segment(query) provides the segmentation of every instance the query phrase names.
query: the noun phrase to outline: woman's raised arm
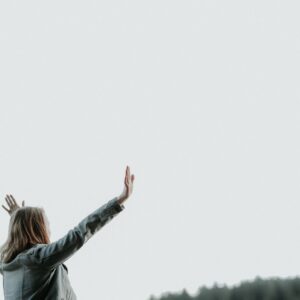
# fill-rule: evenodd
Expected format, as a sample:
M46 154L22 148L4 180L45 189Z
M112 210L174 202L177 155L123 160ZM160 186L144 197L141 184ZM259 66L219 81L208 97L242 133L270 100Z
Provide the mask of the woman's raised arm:
M69 230L67 234L55 242L48 244L37 244L30 249L28 253L31 261L43 267L51 269L64 262L72 256L77 251L97 232L105 225L124 209L124 203L132 193L133 185L134 175L130 175L129 167L127 165L124 183L125 184L124 189L120 196L115 197L94 211L86 217L76 226L73 229Z

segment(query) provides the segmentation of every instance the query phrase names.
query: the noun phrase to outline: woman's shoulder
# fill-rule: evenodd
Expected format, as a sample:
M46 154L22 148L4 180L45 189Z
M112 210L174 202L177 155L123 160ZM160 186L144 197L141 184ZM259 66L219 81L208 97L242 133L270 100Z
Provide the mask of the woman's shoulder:
M33 245L19 253L16 258L18 257L21 261L28 260L26 259L32 260L32 257L38 253L40 249L46 246L48 244L35 244Z

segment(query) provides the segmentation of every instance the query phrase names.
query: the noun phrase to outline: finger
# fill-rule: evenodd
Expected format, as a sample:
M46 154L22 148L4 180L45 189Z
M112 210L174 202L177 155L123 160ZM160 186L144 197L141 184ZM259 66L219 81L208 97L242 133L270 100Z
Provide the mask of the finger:
M10 209L9 211L3 204L2 207L9 213L10 213Z
M22 207L26 206L25 205L25 200L23 200L22 203Z
M5 199L9 207L12 206L11 202L8 196L8 194Z
M130 171L130 167L128 165L128 179L132 178L131 177Z
M13 207L17 206L17 205L14 200L9 193L8 197L10 201L11 205L11 207Z
M15 205L17 205L15 198L10 194L10 198Z

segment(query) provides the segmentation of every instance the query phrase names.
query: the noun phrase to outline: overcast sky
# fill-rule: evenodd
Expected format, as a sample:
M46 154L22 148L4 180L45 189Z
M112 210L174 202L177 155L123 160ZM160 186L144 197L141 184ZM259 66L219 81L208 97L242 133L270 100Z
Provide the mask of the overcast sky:
M91 212L122 192L126 164L135 176L134 191L125 204L125 209L66 262L72 286L79 299L132 300L147 300L151 294L158 296L167 291L177 292L185 288L193 295L201 285L210 286L214 283L233 285L256 276L266 277L277 276L284 277L300 275L300 184L299 134L300 26L299 1L211 1L73 1L2 1L0 5L0 195L4 205L6 193L13 194L20 204L23 199L27 205L44 207L50 222L53 241L59 239ZM7 236L9 216L2 208L0 239L2 244Z

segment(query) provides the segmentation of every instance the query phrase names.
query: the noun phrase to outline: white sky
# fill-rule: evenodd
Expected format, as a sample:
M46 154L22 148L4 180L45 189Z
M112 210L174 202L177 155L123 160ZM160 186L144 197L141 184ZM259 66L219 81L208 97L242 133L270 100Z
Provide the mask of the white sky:
M295 276L300 274L299 202L300 198L299 120L300 38L299 1L132 1L2 1L0 5L0 190L3 205L6 192L13 194L20 203L23 199L27 205L44 207L50 221L52 242L61 237L98 207L122 192L126 164L136 176L133 194L127 201L123 211L67 261L71 283L79 299L132 300L147 300L151 294L158 296L167 291L179 291L183 288L194 294L201 285L211 286L214 282L232 284L259 276ZM6 240L9 215L3 209L0 220L2 244Z

